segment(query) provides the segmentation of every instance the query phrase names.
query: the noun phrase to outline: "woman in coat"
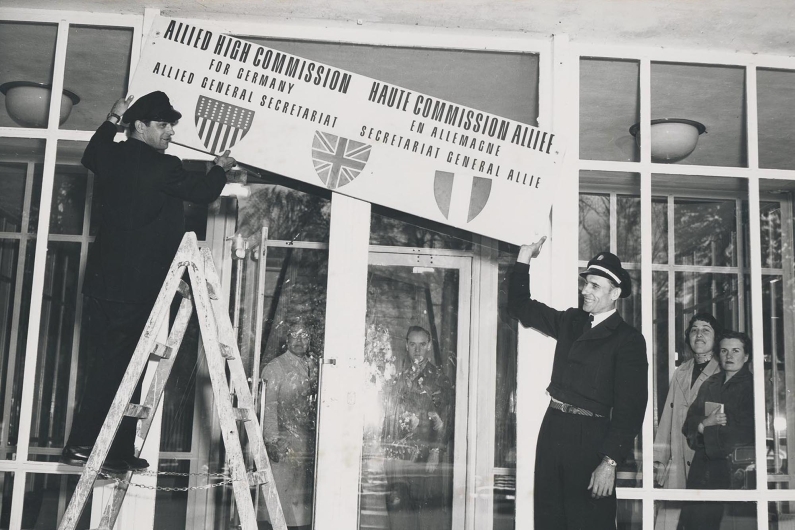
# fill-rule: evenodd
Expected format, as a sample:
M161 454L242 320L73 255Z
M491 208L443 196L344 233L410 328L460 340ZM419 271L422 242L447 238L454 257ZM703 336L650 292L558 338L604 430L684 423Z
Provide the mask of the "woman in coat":
M729 332L721 336L719 349L722 372L714 375L704 382L694 403L690 408L683 429L689 444L695 451L687 483L688 489L732 489L732 471L730 465L730 458L735 449L742 446L754 446L753 376L748 364L752 354L752 342L745 333ZM682 510L681 527L685 530L719 530L725 503L713 502L688 502Z
M711 376L720 371L720 367L716 352L716 340L724 329L710 313L697 313L690 320L685 333L685 343L691 350L693 357L683 363L674 371L660 419L654 442L654 468L655 484L659 487L677 489L684 489L694 452L689 446L682 430L689 407L694 402L703 383ZM680 511L680 502L667 502L658 510L655 522L655 530L676 530Z
M266 365L261 374L265 383L263 427L264 439L288 529L311 529L312 519L317 401L318 368L316 358L310 351L310 336L302 318L292 318L286 340L287 351ZM268 528L264 523L261 527Z

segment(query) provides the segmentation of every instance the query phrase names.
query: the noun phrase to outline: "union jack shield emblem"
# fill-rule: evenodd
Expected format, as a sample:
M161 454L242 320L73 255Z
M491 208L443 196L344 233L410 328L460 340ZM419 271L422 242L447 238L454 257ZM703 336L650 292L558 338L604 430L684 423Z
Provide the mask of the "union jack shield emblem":
M198 134L206 148L213 153L222 153L233 146L238 140L243 138L249 130L255 113L253 111L204 96L200 96L196 106L195 115L195 122Z
M462 222L465 214L466 224L476 218L485 208L491 192L492 180L487 178L475 176L471 178L471 183L465 175L458 175L445 171L436 171L434 181L434 196L438 207L446 219L456 222ZM458 189L454 183L459 182L458 186L463 186L467 189L461 189L457 197L460 202L466 201L460 209L460 218L452 213L453 197L454 189Z
M312 143L312 156L314 167L316 172L328 189L335 189L351 182L360 174L369 158L371 151L371 145L351 140L327 133L316 131Z

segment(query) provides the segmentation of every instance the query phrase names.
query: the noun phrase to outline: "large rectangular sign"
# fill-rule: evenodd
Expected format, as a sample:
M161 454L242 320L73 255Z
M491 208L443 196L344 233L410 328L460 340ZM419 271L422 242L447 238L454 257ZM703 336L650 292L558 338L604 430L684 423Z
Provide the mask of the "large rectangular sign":
M130 93L139 96L158 89L166 92L183 117L176 129L175 141L218 154L229 148L236 160L357 198L512 243L527 242L531 233L547 233L553 185L561 169L562 144L558 136L539 128L229 36L227 30L207 25L198 26L162 16L156 19L132 80Z

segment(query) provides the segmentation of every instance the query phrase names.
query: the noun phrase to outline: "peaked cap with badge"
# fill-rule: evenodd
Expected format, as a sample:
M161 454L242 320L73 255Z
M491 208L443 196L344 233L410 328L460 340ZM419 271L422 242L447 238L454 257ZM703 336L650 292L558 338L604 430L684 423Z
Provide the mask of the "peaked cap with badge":
M177 122L182 116L171 104L167 95L161 91L155 91L138 98L124 113L122 119L123 123L132 126L136 120L145 122L150 121L159 121L173 123Z
M630 275L623 267L619 258L614 254L605 251L600 253L595 256L588 262L586 270L579 274L584 278L590 275L597 275L608 279L621 289L620 298L627 298L632 292L632 283Z

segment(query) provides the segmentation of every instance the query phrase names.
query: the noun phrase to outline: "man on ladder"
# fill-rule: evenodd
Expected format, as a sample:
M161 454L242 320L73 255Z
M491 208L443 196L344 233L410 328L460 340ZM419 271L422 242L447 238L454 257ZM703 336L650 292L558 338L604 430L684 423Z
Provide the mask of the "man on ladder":
M61 463L81 466L86 463L152 309L154 303L185 230L183 200L203 204L211 203L218 198L226 182L226 174L236 163L228 151L214 160L215 165L202 177L193 176L183 168L179 158L165 154L181 114L173 108L166 93L156 91L141 97L130 107L133 96L118 100L91 139L82 158L82 164L96 175L95 191L98 195L100 227L95 241L89 252L84 285L85 311L93 354L80 403L74 417L69 439L62 452ZM148 462L134 455L135 428L136 420L128 417L123 420L103 467L105 471L118 473L148 468ZM114 140L118 125L128 128L128 140L116 144ZM140 382L132 399L139 401L141 389Z

